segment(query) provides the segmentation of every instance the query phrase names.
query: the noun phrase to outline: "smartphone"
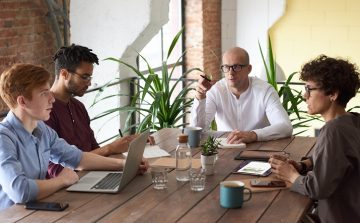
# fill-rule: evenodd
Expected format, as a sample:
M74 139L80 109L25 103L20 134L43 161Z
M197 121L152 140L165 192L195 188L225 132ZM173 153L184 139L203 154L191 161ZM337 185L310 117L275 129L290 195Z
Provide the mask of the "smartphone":
M25 204L25 208L27 209L34 210L39 210L56 211L62 211L68 207L69 205L66 203L48 202L28 202Z
M272 180L266 180L254 179L250 181L251 186L254 187L286 187L286 183L284 181Z

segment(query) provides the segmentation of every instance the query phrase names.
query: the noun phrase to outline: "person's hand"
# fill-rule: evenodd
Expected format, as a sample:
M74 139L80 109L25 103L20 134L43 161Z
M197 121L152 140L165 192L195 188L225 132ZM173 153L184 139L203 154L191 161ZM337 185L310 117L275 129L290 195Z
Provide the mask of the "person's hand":
M251 131L244 131L234 130L228 135L227 139L227 143L232 144L236 144L244 142L244 143L248 143L252 142L257 141L257 136L255 132Z
M195 97L199 100L206 98L206 93L212 86L214 84L213 81L210 81L206 79L201 75L199 79L198 80L198 84L196 88L196 92Z
M75 171L69 168L65 168L59 173L60 174L56 177L62 181L65 187L68 186L69 186L75 183L79 180L79 177Z
M149 136L147 140L147 142L151 145L155 145L156 144L155 140L153 136Z
M289 160L286 156L278 155L272 155L269 160L272 170L272 174L273 172L278 179L288 181L294 183L298 176L300 176L299 172L298 172L297 168L299 168L298 163L292 160Z
M281 155L275 154L270 157L269 162L269 164L271 159L276 159L281 160L285 162L287 162L292 165L293 165L296 170L296 171L300 173L302 166L301 168L301 164L291 159L289 159L289 155L288 154L286 155Z
M131 141L135 139L138 135L129 135L122 137L118 139L111 143L110 147L109 148L109 155L117 154L127 152L128 150L129 145Z
M149 167L149 164L147 160L144 158L143 158L140 165L138 170L138 174L142 175L143 173L144 175L145 171L146 173Z

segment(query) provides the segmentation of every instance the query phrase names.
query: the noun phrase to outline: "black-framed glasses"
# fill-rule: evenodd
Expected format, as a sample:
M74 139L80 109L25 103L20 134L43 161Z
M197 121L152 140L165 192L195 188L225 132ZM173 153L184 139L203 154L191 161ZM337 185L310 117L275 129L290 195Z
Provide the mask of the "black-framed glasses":
M82 79L83 81L90 82L92 80L92 76L87 74L80 74L76 72L72 71L70 71L68 72L76 75Z
M307 85L305 85L305 92L307 96L310 96L310 92L314 90L319 90L323 88L319 87L311 87Z
M246 63L246 65L240 64L236 64L232 65L221 65L220 67L221 71L225 73L230 72L230 68L231 69L235 72L238 72L242 70L242 68L248 66Z

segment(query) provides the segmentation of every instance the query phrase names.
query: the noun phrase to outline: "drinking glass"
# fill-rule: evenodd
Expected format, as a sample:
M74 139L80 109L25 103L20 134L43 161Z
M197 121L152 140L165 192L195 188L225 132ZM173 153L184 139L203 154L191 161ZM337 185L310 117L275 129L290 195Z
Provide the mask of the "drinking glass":
M193 191L203 191L205 188L205 178L206 180L205 170L201 168L199 169L191 169L190 172L190 189Z
M166 189L167 187L167 181L168 183L167 174L167 169L165 168L152 167L151 169L152 181L154 189L159 189L157 190Z

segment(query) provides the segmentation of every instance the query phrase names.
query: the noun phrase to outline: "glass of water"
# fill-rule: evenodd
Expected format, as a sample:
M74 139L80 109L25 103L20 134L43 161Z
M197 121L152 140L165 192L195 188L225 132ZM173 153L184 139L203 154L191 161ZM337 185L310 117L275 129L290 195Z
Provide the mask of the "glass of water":
M191 169L190 172L190 187L192 191L203 191L205 188L205 178L206 180L205 170L201 168L197 169Z
M168 183L167 174L167 170L166 168L156 167L152 167L151 169L152 181L154 189L159 189L157 190L166 189L167 187L167 181Z

